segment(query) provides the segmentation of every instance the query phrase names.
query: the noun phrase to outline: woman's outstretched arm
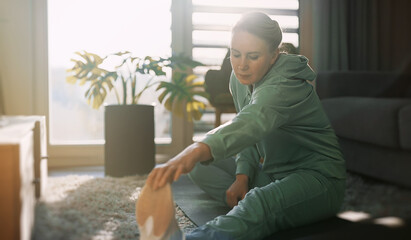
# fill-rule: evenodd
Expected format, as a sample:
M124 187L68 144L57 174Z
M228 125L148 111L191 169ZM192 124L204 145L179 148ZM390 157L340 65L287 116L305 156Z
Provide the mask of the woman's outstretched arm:
M206 161L211 159L212 157L210 149L208 145L203 143L193 143L182 151L176 156L165 163L155 167L148 176L147 183L155 190L162 187L168 182L176 181L182 174L186 174L190 172L194 167L197 162L201 162Z

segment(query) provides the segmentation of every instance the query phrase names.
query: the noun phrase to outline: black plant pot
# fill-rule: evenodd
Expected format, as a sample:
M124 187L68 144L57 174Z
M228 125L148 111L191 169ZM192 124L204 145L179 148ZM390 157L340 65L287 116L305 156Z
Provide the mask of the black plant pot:
M150 105L109 105L105 107L105 176L120 177L141 174L146 174L151 171L155 164L154 120L154 106Z

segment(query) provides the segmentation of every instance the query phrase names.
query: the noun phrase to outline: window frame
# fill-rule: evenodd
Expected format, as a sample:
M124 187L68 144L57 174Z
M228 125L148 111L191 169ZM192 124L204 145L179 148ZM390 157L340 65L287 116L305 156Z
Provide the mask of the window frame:
M49 0L39 0L33 2L33 47L34 51L33 60L35 80L35 95L34 99L35 105L34 114L44 115L49 120L49 97L50 91L49 86L48 49L47 4ZM104 165L104 144L81 144L63 145L52 144L48 141L48 149L49 167L85 166L94 165ZM186 137L192 135L192 124L185 119L172 115L171 144L156 144L156 160L161 161L166 160L180 151L186 146L191 143L191 138ZM172 0L172 4L171 8L172 14L172 49L173 53L181 53L191 57L191 53L183 41L188 38L176 33L186 32L185 26L189 26L191 22L186 22L189 16L185 5L186 1L178 1ZM50 131L48 129L48 139L50 139ZM49 127L49 121L47 121L47 130Z

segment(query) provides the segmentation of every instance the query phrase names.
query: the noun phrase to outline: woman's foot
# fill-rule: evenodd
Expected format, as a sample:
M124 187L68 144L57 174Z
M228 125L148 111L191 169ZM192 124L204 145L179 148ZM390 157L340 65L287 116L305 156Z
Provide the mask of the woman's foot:
M143 188L136 203L136 218L140 234L140 240L180 240L185 239L183 234L179 228L175 218L175 210L170 183L155 191L150 186L146 184Z

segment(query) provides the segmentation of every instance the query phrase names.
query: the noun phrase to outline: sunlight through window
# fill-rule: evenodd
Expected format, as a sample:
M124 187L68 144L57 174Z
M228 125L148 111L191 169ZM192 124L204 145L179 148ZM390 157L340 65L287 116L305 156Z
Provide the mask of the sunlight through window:
M85 51L102 55L124 51L130 51L136 56L143 57L147 55L154 56L171 56L171 16L170 9L172 0L161 0L145 1L123 0L48 0L49 59L49 89L50 139L52 144L88 144L104 142L104 106L97 110L92 109L87 103L84 94L87 88L86 86L72 85L66 82L66 69L71 68L74 64L69 60L75 57L75 51ZM169 112L164 109L161 104L157 104L155 109L156 123L156 138L170 138L170 127L171 121ZM154 90L143 95L140 103L149 104L158 102ZM108 98L107 104L116 103L114 94Z

